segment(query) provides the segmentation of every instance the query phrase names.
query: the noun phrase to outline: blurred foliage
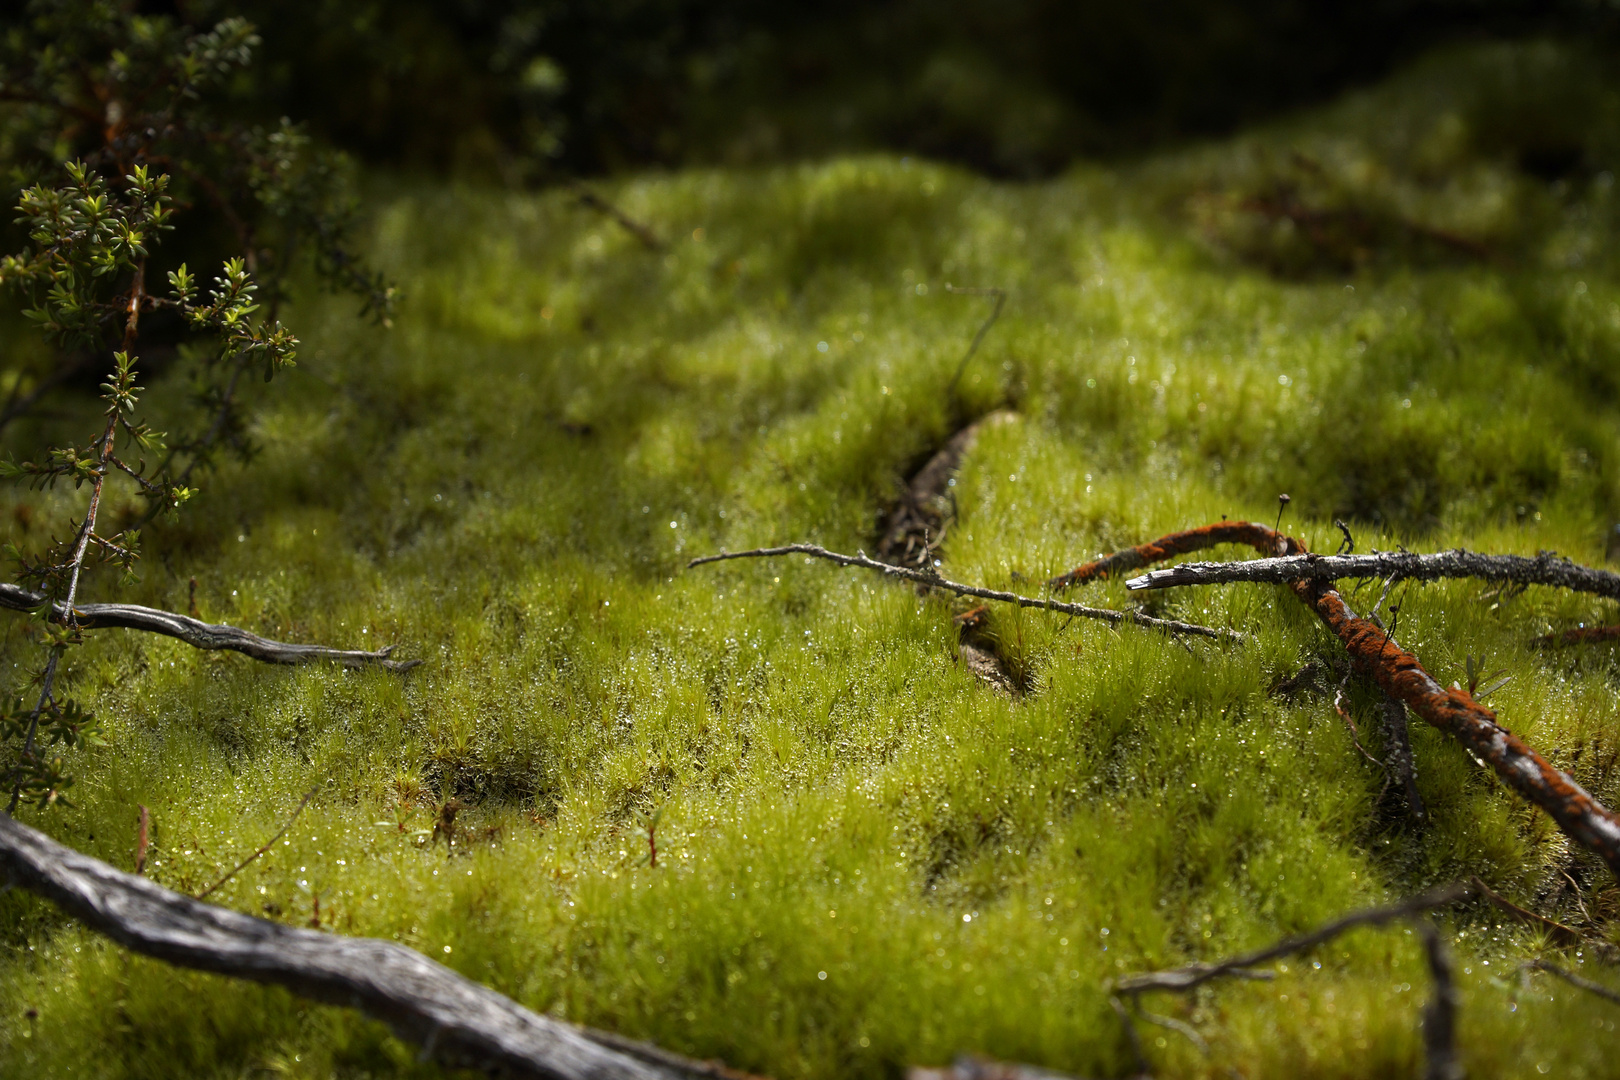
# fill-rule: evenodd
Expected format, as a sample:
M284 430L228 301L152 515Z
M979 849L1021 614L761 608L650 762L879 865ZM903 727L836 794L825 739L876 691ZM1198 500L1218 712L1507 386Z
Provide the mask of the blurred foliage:
M1005 176L1047 175L1083 155L1131 153L1170 141L1221 133L1373 79L1430 47L1459 38L1559 34L1591 41L1608 36L1615 15L1607 5L1571 0L1548 4L1519 0L1333 0L1305 5L1285 0L1161 0L1138 4L1018 0L481 0L180 0L178 7L198 22L242 13L264 28L267 62L251 94L263 117L305 116L321 136L374 162L524 181L652 165L759 163L870 148L919 153Z

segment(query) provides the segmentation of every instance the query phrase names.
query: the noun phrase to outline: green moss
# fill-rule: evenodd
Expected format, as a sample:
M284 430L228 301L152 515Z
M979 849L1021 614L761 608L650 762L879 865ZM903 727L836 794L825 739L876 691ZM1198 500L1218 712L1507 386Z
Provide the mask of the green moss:
M1270 519L1280 490L1294 496L1287 525L1322 550L1348 518L1361 547L1457 545L1603 561L1620 502L1613 359L1620 351L1612 176L1536 181L1477 122L1509 71L1556 104L1560 67L1500 48L1435 61L1385 88L1276 130L1135 165L1018 187L890 157L623 180L606 190L670 241L658 254L563 197L377 182L374 250L407 295L393 332L356 325L340 301L311 296L289 317L305 339L301 365L263 412L253 467L216 476L187 518L154 531L144 579L126 598L185 610L193 576L201 614L280 637L345 645L393 643L429 662L407 678L326 668L277 669L112 631L73 653L69 679L106 722L109 745L77 754L79 807L27 818L116 866L131 865L138 804L153 811L155 880L196 892L275 832L308 789L318 792L284 841L215 894L231 907L311 923L404 941L538 1009L781 1077L880 1076L971 1050L1101 1076L1131 1067L1105 985L1121 972L1222 955L1378 900L1471 873L1574 918L1559 874L1573 873L1603 916L1620 900L1605 873L1435 731L1413 731L1419 783L1434 820L1421 834L1378 803L1384 781L1324 699L1269 697L1269 686L1337 646L1284 591L1244 586L1150 597L1151 610L1253 633L1246 647L1172 643L1151 633L997 610L993 630L1037 676L1036 693L1013 703L956 664L952 602L800 559L682 569L691 555L789 540L868 549L902 477L970 416L1012 404L1023 420L985 432L958 477L945 565L954 578L1023 589L1098 552L1226 515ZM0 1073L36 1076L432 1075L412 1051L356 1015L126 956L26 896L6 894L0 967ZM1277 978L1150 1005L1197 1024L1213 1055L1151 1027L1147 1049L1168 1075L1359 1076L1416 1072L1425 968L1410 934L1355 932ZM1592 599L1449 582L1401 594L1401 638L1447 683L1473 654L1516 676L1492 701L1508 723L1614 805L1615 650L1534 651L1535 634L1613 615ZM1547 941L1481 906L1448 920L1464 993L1462 1046L1473 1076L1606 1075L1612 1007L1512 970ZM1485 239L1485 260L1403 250L1286 274L1188 201L1256 190L1292 146L1314 153L1363 206ZM951 398L943 393L987 302L945 293L944 283L1006 287L1009 303ZM464 841L453 858L423 834L453 796ZM1579 131L1596 170L1618 132L1598 109ZM67 498L6 527L23 542L66 521ZM20 619L0 627L12 664L35 655ZM655 869L635 817L662 806ZM157 379L154 409L182 409L183 387ZM1376 753L1372 702L1356 698L1351 712ZM1117 581L1086 593L1093 603L1130 604Z

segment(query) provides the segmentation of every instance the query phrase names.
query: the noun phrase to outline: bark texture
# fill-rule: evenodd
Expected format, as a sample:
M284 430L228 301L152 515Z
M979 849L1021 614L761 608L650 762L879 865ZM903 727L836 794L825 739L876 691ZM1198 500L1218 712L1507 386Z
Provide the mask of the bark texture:
M389 658L394 646L372 651L335 649L327 646L292 644L272 640L233 626L209 623L177 613L130 604L95 603L72 605L73 621L80 629L126 628L173 637L202 650L234 650L266 663L295 664L326 660L350 667L378 666L393 672L403 672L421 664L422 660L396 661ZM21 611L34 611L47 601L44 596L13 584L0 583L0 607ZM58 602L51 611L52 622L68 624L69 606Z
M129 949L176 965L286 987L301 996L360 1009L385 1022L401 1037L421 1045L424 1053L448 1065L478 1067L510 1077L550 1080L669 1080L740 1075L710 1063L690 1061L648 1045L583 1030L535 1013L398 943L378 939L352 938L285 926L191 899L72 850L7 815L0 815L0 870L10 882L48 898L73 917Z

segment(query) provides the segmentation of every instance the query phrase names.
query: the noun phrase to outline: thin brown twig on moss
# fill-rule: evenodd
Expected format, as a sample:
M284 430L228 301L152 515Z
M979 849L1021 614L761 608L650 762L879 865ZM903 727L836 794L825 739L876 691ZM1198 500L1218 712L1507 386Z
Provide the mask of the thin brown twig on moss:
M283 827L263 845L241 861L222 877L196 895L197 900L204 899L228 882L240 871L267 852L291 827L318 789L311 788L300 801Z
M1472 883L1481 896L1502 910L1529 924L1537 926L1549 931L1567 945L1579 944L1582 940L1580 933L1568 926L1516 904L1490 888L1477 875L1471 878Z
M831 551L813 544L792 544L783 546L722 553L693 559L688 564L688 569L705 564L735 559L777 557L796 554L822 559L841 565L858 567L956 594L1051 611L1118 624L1129 623L1177 634L1184 634L1238 642L1245 636L1237 632L1173 620L1161 619L1138 613L1089 607L952 582L929 570L918 570L876 561L862 553L852 556Z

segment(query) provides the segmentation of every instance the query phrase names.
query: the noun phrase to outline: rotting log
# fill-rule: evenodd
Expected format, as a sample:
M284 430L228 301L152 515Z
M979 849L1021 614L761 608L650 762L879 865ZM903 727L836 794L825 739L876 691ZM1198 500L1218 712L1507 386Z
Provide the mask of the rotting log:
M920 570L876 561L861 553L851 556L810 544L791 544L769 548L762 548L698 557L689 561L688 568L732 559L775 557L800 554L833 562L839 565L860 567L947 592L1108 622L1116 625L1126 623L1169 632L1239 642L1244 641L1244 635L1235 631L1149 616L1141 613L1090 607L957 583L944 578L930 567Z
M286 926L192 899L68 848L9 816L0 813L0 868L9 882L47 898L88 927L131 950L179 966L285 987L300 996L359 1009L384 1022L400 1037L420 1045L424 1055L452 1066L477 1067L510 1077L543 1080L687 1080L696 1076L732 1080L746 1076L715 1063L689 1060L651 1045L576 1027L536 1013L396 942L369 938L353 938Z
M1496 721L1496 714L1459 689L1445 689L1379 625L1356 614L1329 581L1313 574L1287 582L1294 592L1340 640L1356 663L1386 694L1399 700L1425 721L1456 738L1477 759L1489 765L1510 788L1548 813L1565 833L1604 860L1612 872L1620 878L1620 820L1571 778ZM1311 565L1300 542L1259 523L1223 522L1166 536L1149 543L1083 565L1053 581L1061 586L1080 583L1223 543L1246 543L1265 556L1295 556L1294 565ZM1317 564L1329 562L1332 556L1314 560Z
M279 664L298 664L316 661L332 661L348 667L376 666L399 674L425 662L421 660L399 661L390 659L393 645L374 651L336 649L328 646L285 643L265 638L246 630L223 624L211 624L185 615L137 605L106 603L74 604L70 621L68 605L60 602L52 606L51 620L64 625L71 623L81 629L126 628L176 638L204 651L230 650L263 662ZM0 583L0 607L23 612L35 612L47 602L47 597L13 584Z

